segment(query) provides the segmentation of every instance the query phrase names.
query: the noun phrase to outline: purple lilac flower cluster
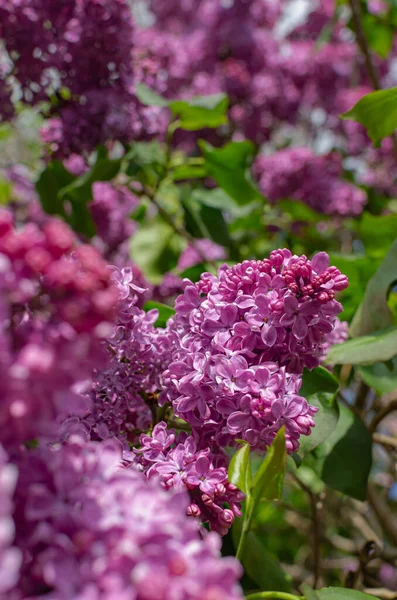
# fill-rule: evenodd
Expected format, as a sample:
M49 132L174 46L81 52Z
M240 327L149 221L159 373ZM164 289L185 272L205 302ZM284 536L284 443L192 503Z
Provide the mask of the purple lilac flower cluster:
M366 195L364 191L352 184L341 179L343 170L340 155L335 153L325 156L316 156L310 148L298 147L279 151L269 156L262 155L257 158L254 166L261 190L266 197L273 203L286 198L300 200L319 212L331 215L356 215L361 213L366 202Z
M42 229L32 223L19 230L14 229L11 213L3 210L0 214L0 260L1 320L4 325L0 340L0 358L2 409L0 413L0 438L3 444L14 445L40 434L53 434L57 417L68 412L82 410L81 399L74 386L90 377L93 367L104 362L102 340L109 335L117 294L106 264L94 248L86 245L77 246L75 236L66 224L55 219L48 219Z
M62 446L45 447L22 454L18 460L19 476L14 502L15 542L22 552L24 557L17 586L9 590L7 598L14 600L44 596L55 599L88 598L97 600L126 599L147 600L199 600L216 598L220 600L241 600L242 594L237 582L240 575L240 568L235 558L220 558L220 538L214 533L201 538L195 523L184 514L187 499L184 493L163 492L157 482L149 482L133 467L125 468L121 467L121 450L116 441L84 443L78 435Z
M226 251L223 247L208 239L196 239L193 246L190 243L180 256L177 267L179 271L183 271L205 261L214 261L225 260L227 257Z
M304 256L293 256L287 249L272 252L269 259L258 261L246 261L230 268L226 265L219 269L218 278L206 272L196 285L185 279L185 291L175 301L176 316L168 322L169 336L174 345L172 360L163 376L165 389L159 397L162 402L170 401L176 414L186 420L198 434L203 443L216 443L220 446L233 445L236 439L245 439L256 449L264 449L271 443L280 427L285 425L287 449L295 452L299 447L299 436L310 434L316 410L299 393L303 368L313 368L319 365L325 335L333 330L336 316L342 309L334 294L348 287L347 278L335 267L329 266L329 256L323 252L318 253L311 261Z
M13 77L21 88L25 103L36 103L56 94L58 99L53 116L46 124L43 130L43 138L53 152L62 155L91 150L98 144L114 139L124 141L148 135L157 128L156 121L159 110L141 106L135 96L133 64L134 26L130 8L126 0L63 0L55 4L50 0L23 0L19 2L12 0L0 0L0 36L8 53Z
M197 442L192 435L184 433L177 434L173 429L167 429L166 422L160 422L154 428L151 436L142 434L140 438L140 448L136 450L139 466L146 475L148 479L159 478L165 489L185 490L189 492L190 502L186 510L187 515L198 518L202 522L209 523L211 530L216 531L222 535L226 534L234 520L235 516L241 516L241 502L245 497L236 487L228 481L227 468L228 458L220 448L207 448L199 450Z
M116 316L113 332L108 338L109 360L105 370L97 370L92 388L89 394L89 406L84 414L70 416L62 425L62 437L66 439L72 432L82 434L86 439L102 440L114 437L123 442L125 450L129 450L129 445L136 442L141 432L149 429L152 419L149 398L160 390L160 376L166 366L170 343L164 330L153 327L158 315L158 310L143 311L138 305L144 290L133 283L133 273L131 268L118 269L113 267L112 279L118 291L119 297L116 307Z

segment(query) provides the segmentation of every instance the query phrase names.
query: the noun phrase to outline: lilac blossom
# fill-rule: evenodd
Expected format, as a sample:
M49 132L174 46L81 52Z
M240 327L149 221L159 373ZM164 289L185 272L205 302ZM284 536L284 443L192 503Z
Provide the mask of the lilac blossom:
M186 513L199 519L203 523L209 523L210 528L222 535L226 534L236 517L241 516L241 502L245 496L233 484L229 483L226 469L227 457L220 448L213 448L198 449L196 441L193 436L182 433L178 435L174 430L168 430L165 422L160 422L154 428L151 436L142 435L140 439L141 447L135 451L138 458L138 463L148 479L159 478L165 490L188 490L191 501L187 504Z
M356 215L361 213L366 202L366 193L349 182L340 179L342 172L341 157L334 153L327 156L317 156L308 148L301 147L281 150L269 156L258 156L254 167L259 180L259 185L264 195L273 203L286 198L300 200L319 212L332 215Z
M112 279L118 291L118 300L112 334L107 338L108 354L108 364L104 370L97 369L94 375L92 387L88 392L86 409L84 413L72 414L63 422L61 435L63 439L77 432L92 440L102 440L115 437L123 443L125 450L129 450L129 444L136 443L140 433L149 429L152 421L152 416L147 398L158 393L161 385L160 377L167 364L167 358L170 348L170 342L164 330L153 327L158 315L158 310L143 311L139 306L145 290L136 285L132 269L112 267Z
M187 494L162 491L157 481L149 482L132 466L122 469L120 448L115 441L85 443L76 435L66 445L40 448L21 457L18 464L20 473L15 498L16 543L24 555L19 582L10 597L17 600L44 594L53 599L90 598L101 600L121 599L160 600L218 598L222 600L242 600L242 594L238 582L240 568L235 558L220 558L220 537L214 532L202 538L194 521L186 516Z
M89 152L99 144L112 140L127 141L138 138L146 138L158 130L160 109L141 106L135 95L135 82L133 61L134 45L134 24L127 0L104 0L62 1L54 8L52 0L24 0L16 3L11 0L0 0L0 35L12 66L13 77L21 88L24 102L32 104L55 97L57 101L52 103L51 117L44 125L42 136L51 152L62 157L75 153Z
M200 438L222 446L234 444L236 439L246 439L254 448L264 449L270 444L281 427L286 426L286 441L289 452L299 449L299 435L309 435L314 424L313 417L316 411L299 393L303 367L311 369L319 365L325 338L334 328L336 316L342 309L334 294L346 288L348 279L336 268L329 266L329 256L323 252L318 253L311 261L304 256L292 256L288 249L272 251L269 259L258 261L246 261L230 268L225 265L219 269L218 277L205 272L196 285L185 279L185 289L175 302L176 316L168 322L168 335L174 346L170 363L163 375L164 389L160 396L161 402L171 401L175 413L189 423Z
M189 268L206 261L225 260L227 257L225 249L221 246L210 240L206 239L196 239L193 246L191 243L182 253L179 259L177 267L179 271L183 271Z
M18 230L14 229L11 213L3 210L0 214L0 263L1 315L4 326L0 343L0 361L2 405L0 412L0 439L7 448L39 435L54 435L57 417L86 409L86 403L75 386L91 377L93 367L106 363L102 346L103 341L110 333L117 292L111 280L106 264L94 248L84 245L78 246L75 236L66 224L53 218L48 219L42 229L31 223Z

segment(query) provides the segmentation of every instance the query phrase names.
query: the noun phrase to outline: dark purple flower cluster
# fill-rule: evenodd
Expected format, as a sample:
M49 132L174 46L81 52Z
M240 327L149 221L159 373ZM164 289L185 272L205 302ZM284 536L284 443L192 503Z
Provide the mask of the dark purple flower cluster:
M93 366L103 363L102 340L109 335L117 294L106 264L94 248L84 245L77 246L75 236L65 223L50 218L42 228L30 224L19 230L14 229L11 214L3 210L0 214L0 309L3 328L0 340L0 362L2 406L0 413L0 439L4 445L15 445L40 433L53 435L56 417L81 410L81 398L74 386L90 377Z
M134 88L135 83L133 67L134 27L131 11L127 0L62 0L55 5L51 0L22 0L18 2L11 0L0 0L0 36L11 60L13 77L22 88L24 102L33 103L56 96L58 101L53 107L54 117L47 122L43 131L43 138L52 151L61 155L92 150L97 144L114 139L125 141L148 135L155 129L158 110L142 107L135 97Z
M198 518L202 523L208 523L212 531L225 535L232 524L236 515L241 517L241 502L245 497L236 487L228 481L227 466L228 459L221 449L207 448L199 450L194 436L183 433L177 434L173 429L167 429L166 422L160 422L155 426L151 435L140 435L140 448L135 451L138 457L138 463L148 479L159 478L165 489L185 490L189 492L190 502L186 510L187 515Z
M96 600L128 599L145 600L199 600L216 598L220 600L241 600L242 594L237 582L240 575L240 568L235 558L220 558L220 538L215 534L207 534L202 540L195 523L185 515L186 497L183 493L165 493L156 482L147 482L135 467L121 468L121 447L114 441L85 443L78 437L73 437L66 445L27 452L18 459L19 477L15 497L14 519L16 528L15 542L22 552L24 557L17 586L9 591L7 598L18 600L42 596L65 600L84 598Z
M190 423L201 439L224 446L234 444L236 439L245 439L255 448L264 449L271 443L279 429L285 424L288 451L298 450L300 435L309 435L314 424L313 417L316 411L299 394L303 367L313 368L319 364L325 335L333 330L336 315L343 309L334 294L348 287L347 278L335 267L330 267L328 254L319 252L311 261L304 256L292 256L288 249L272 251L269 259L258 261L246 261L230 268L226 265L219 269L218 278L206 272L196 285L185 279L185 291L175 302L176 316L169 321L168 330L174 345L172 360L163 376L165 388L160 397L163 402L170 401L176 414Z
M269 156L260 156L256 159L255 168L261 190L266 197L273 203L285 198L300 200L319 212L332 215L356 215L361 213L366 202L366 195L364 191L352 184L341 179L343 171L340 155L334 153L324 156L317 156L308 148L300 147L282 150Z

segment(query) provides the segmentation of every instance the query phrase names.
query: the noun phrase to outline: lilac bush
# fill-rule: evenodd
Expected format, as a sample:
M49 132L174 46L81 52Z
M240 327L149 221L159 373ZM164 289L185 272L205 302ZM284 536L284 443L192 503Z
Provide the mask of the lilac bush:
M234 600L336 598L389 597L394 584L396 529L392 516L395 496L396 286L396 124L395 7L385 2L295 2L257 0L0 0L0 317L0 600Z

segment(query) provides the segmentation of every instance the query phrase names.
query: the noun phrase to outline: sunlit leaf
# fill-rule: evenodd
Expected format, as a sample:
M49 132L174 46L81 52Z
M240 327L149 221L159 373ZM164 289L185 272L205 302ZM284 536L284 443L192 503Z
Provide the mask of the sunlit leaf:
M369 136L375 145L379 145L380 141L384 138L392 134L397 128L397 87L384 90L376 91L366 95L358 101L354 107L350 110L341 115L341 119L357 121L366 127Z

